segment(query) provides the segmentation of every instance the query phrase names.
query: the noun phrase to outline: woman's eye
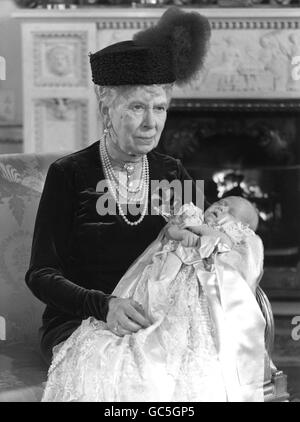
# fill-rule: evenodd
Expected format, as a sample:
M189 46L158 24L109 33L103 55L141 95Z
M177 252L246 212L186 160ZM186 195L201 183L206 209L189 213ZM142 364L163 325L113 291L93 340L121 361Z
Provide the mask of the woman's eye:
M144 109L143 105L139 104L135 104L133 107L133 110L138 112L143 110Z
M158 106L154 108L156 109L155 110L159 112L163 112L167 109L163 106Z

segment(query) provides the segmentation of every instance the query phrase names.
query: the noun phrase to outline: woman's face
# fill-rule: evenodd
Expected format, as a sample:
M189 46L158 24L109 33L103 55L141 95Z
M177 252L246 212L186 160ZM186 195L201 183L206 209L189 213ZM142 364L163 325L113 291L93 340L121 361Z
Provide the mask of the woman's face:
M121 151L130 155L142 155L147 153L157 146L166 120L168 101L165 89L159 86L151 87L134 87L123 92L116 100L114 104L109 110L109 114L112 125L112 140Z

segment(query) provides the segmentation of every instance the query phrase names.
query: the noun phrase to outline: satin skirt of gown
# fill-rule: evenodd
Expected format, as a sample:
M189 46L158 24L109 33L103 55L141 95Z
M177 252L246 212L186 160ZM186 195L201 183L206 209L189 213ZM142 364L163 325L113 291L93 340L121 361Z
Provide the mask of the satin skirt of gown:
M64 342L54 348L54 355L42 401L59 402L102 402L151 401L157 402L188 401L226 401L226 394L215 342L214 330L207 299L197 277L193 266L178 263L180 268L175 277L163 277L159 280L153 281L153 262L148 258L162 246L159 239L140 261L139 276L132 278L132 282L117 286L119 296L127 297L131 296L142 305L152 322L151 326L136 333L119 337L107 329L106 324L93 318L85 319L79 328Z

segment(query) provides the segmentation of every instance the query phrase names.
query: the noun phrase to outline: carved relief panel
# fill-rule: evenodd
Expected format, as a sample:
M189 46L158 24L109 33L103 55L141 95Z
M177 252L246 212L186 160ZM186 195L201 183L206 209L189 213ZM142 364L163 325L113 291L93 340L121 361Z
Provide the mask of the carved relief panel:
M35 152L69 151L78 150L88 145L88 130L87 126L88 118L88 101L84 99L58 98L47 98L43 99L39 99L34 102L34 128L35 126L34 136Z
M42 32L33 32L34 44L34 82L35 86L87 86L88 63L86 51L88 51L87 44L87 31L72 32L58 31L55 33L46 31Z
M205 65L198 78L185 89L176 90L176 97L189 97L224 98L228 97L269 98L300 97L300 82L293 79L291 59L300 53L300 25L295 22L294 29L290 29L286 23L281 30L276 24L274 29L261 29L265 26L260 22L255 22L252 29L248 29L247 21L245 21L239 30L233 29L220 29L213 31L210 48Z

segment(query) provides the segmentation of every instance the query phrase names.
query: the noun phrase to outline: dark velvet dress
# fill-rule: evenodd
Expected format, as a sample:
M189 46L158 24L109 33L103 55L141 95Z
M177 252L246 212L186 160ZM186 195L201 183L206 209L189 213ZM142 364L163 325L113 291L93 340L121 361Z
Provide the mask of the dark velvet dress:
M99 155L99 140L86 148L55 161L49 168L36 219L30 265L25 278L28 286L36 297L47 305L43 317L43 324L40 331L41 349L46 360L50 363L53 347L70 336L83 320L90 316L105 321L108 309L108 302L112 292L122 276L133 262L148 246L156 237L165 224L165 220L159 215L146 215L142 223L136 226L130 226L118 215L99 215L96 208L97 199L104 193L95 191L99 181L105 179ZM191 180L180 161L153 151L148 154L150 180Z

